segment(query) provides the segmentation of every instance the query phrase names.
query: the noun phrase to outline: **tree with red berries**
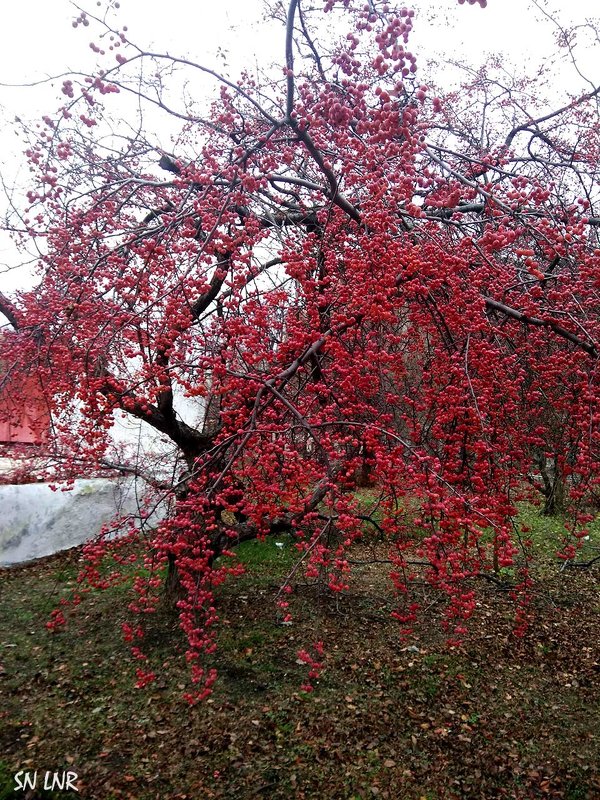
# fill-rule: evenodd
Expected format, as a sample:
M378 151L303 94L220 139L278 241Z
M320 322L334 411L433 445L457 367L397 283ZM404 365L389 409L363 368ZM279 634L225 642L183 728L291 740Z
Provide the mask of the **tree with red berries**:
M549 110L531 96L524 81L502 86L499 78L477 73L460 93L445 94L417 81L415 57L407 49L414 14L380 3L327 0L320 9L290 0L285 21L283 78L228 80L198 63L137 48L124 31L100 28L117 59L92 76L64 80L64 105L26 152L34 178L22 227L39 251L38 283L33 290L0 297L0 308L13 329L0 340L0 358L15 374L36 375L52 414L52 436L44 448L55 480L89 471L140 474L150 489L173 498L173 513L143 539L150 578L140 583L139 609L152 609L161 598L163 568L189 642L193 676L203 694L215 679L204 658L214 647L214 586L239 572L234 548L244 541L288 532L296 544L305 574L325 576L331 592L345 590L351 547L370 529L389 545L396 616L405 630L418 612L410 591L412 581L425 579L448 597L446 623L451 636L461 636L475 603L473 578L516 563L522 571L514 597L526 602L528 547L516 520L516 503L545 483L538 466L551 458L578 536L598 487L600 220L597 214L599 154L598 87ZM156 462L116 448L110 434L115 415L125 413L157 432L169 446ZM164 78L174 69L214 78L219 96L202 112L190 101L172 102ZM113 122L133 94L137 110L145 107L179 125L170 153L156 145L147 126ZM371 486L373 512L365 513L355 493L357 482ZM90 544L88 577L93 577L106 542ZM320 47L316 29L328 21L339 34ZM102 23L84 12L76 22Z

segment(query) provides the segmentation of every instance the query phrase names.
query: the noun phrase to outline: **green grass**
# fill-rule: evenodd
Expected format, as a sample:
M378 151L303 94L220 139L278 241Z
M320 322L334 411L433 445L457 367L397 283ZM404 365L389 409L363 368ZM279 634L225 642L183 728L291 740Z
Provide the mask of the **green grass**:
M563 548L565 537L569 537L569 532L565 526L566 520L561 516L544 516L539 509L530 504L522 503L519 507L519 523L525 525L531 529L524 537L532 540L536 556L554 558L557 552ZM587 554L591 554L595 548L600 548L600 515L594 521L586 526L589 530L589 538L581 541L581 560L585 560Z
M274 573L279 574L279 568L284 569L293 565L297 552L289 536L283 534L277 537L271 537L262 541L253 540L241 543L236 552L239 559L252 574L255 578L266 572L271 577Z

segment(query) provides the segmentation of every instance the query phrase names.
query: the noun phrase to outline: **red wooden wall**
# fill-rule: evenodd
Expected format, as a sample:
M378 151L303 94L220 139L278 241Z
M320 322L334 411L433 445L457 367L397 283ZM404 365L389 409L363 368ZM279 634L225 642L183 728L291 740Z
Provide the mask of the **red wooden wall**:
M22 444L34 444L44 442L47 438L50 425L50 419L47 404L42 394L38 381L35 377L19 378L0 376L0 443L5 444L17 443Z

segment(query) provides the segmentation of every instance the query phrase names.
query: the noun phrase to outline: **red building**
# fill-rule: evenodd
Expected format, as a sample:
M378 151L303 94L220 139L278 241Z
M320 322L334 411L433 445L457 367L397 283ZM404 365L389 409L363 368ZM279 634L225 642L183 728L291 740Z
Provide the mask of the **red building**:
M48 407L37 378L33 375L25 378L0 374L0 444L38 444L47 440L50 426L50 417Z

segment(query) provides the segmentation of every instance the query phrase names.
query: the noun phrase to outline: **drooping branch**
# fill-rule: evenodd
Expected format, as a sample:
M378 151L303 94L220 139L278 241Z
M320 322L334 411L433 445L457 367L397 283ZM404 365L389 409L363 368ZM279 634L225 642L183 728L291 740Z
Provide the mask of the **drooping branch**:
M594 342L586 341L566 329L551 319L544 319L526 314L486 296L484 299L486 307L491 310L499 312L508 317L528 325L550 329L559 336L573 343L585 351L594 358L598 358L598 345Z

